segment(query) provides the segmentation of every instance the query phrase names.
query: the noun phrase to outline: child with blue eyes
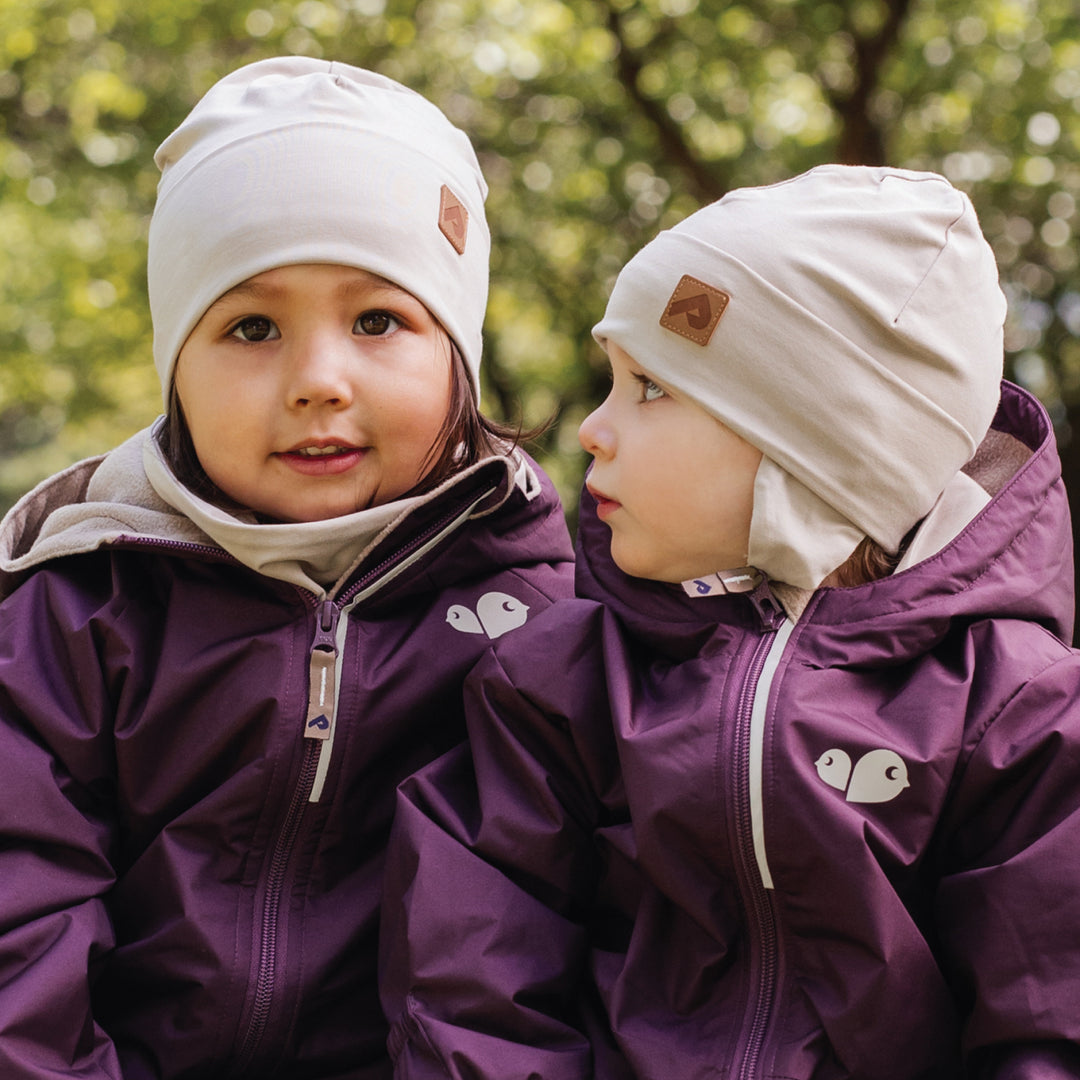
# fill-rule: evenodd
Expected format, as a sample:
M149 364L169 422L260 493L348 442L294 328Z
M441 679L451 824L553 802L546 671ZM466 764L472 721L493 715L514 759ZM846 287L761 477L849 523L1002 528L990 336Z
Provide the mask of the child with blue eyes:
M896 169L824 166L782 184L735 191L649 242L620 273L595 335L611 361L612 391L579 429L592 460L579 522L576 600L558 604L489 652L466 684L469 741L403 784L386 877L382 984L398 1078L857 1080L1062 1079L1080 1075L1080 662L1070 647L1074 606L1069 514L1050 420L1033 397L1001 379L1005 297L969 200L940 176Z
M0 528L0 1074L7 1080L138 1080L271 1075L298 1080L373 1080L391 1075L375 971L384 856L398 782L464 738L461 680L492 639L511 634L572 587L570 543L554 489L509 435L476 407L489 252L484 181L468 138L422 97L389 79L345 65L292 57L242 67L213 87L157 152L162 177L149 235L149 294L166 415L108 455L75 465L28 494Z

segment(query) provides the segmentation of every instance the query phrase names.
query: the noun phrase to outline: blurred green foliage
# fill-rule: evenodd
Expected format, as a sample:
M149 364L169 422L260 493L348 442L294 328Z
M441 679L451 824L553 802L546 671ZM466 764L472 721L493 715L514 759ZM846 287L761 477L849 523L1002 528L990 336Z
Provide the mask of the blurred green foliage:
M157 415L161 395L152 366L144 274L145 238L156 185L153 150L215 79L243 63L279 53L313 54L380 70L429 96L474 138L491 188L488 211L495 238L485 364L485 409L535 423L558 411L559 419L536 450L572 507L585 462L575 438L578 422L605 391L605 366L589 335L618 268L645 240L733 186L770 182L825 161L880 162L941 171L970 192L999 262L1010 305L1007 353L1010 374L1039 394L1051 409L1071 468L1071 413L1080 417L1080 279L1075 232L1080 191L1080 29L1073 0L689 0L254 0L219 4L194 0L0 0L0 505L7 505L33 482L80 456L106 449Z

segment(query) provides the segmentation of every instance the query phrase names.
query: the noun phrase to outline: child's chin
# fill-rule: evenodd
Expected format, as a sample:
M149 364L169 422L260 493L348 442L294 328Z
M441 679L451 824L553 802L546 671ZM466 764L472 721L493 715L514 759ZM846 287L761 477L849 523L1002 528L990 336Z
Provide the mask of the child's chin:
M265 520L285 524L306 524L332 520L354 513L363 508L350 504L333 504L296 505L280 508L280 513L263 513Z
M612 561L627 576L649 580L664 580L657 572L659 568L650 560L644 558L639 554L627 551L623 548L613 539L611 550Z

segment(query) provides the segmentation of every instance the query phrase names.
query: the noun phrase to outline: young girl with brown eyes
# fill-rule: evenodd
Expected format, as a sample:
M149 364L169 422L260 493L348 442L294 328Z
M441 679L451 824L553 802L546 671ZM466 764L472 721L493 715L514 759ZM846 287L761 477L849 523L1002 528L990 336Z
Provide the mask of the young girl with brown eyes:
M271 1075L307 1080L369 1080L390 1075L375 963L383 862L397 782L464 738L460 683L490 640L511 633L571 588L569 540L553 487L509 436L477 411L477 393L489 252L484 182L469 140L426 100L389 79L345 65L295 58L250 64L217 83L157 152L162 178L149 236L149 298L167 415L108 455L78 464L36 488L10 512L0 532L0 1068L4 1080L128 1080Z

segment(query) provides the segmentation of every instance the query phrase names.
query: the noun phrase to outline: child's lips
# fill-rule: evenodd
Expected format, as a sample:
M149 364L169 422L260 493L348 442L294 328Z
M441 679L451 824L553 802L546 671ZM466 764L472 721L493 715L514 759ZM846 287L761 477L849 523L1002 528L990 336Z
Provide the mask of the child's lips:
M300 444L277 455L280 460L296 472L306 476L333 476L349 471L366 455L366 449L342 442L326 441Z
M596 502L596 511L598 518L603 519L613 513L622 506L619 502L603 494L596 489L587 485L589 492Z

